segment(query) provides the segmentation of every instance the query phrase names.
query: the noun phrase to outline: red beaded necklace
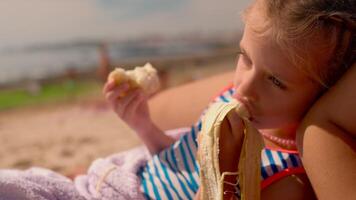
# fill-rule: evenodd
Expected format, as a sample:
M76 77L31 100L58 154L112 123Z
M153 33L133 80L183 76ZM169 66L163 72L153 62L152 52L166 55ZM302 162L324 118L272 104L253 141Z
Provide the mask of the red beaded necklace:
M292 139L285 139L272 135L269 134L264 132L261 132L262 136L271 141L279 145L280 146L287 147L291 147L296 148L296 141Z

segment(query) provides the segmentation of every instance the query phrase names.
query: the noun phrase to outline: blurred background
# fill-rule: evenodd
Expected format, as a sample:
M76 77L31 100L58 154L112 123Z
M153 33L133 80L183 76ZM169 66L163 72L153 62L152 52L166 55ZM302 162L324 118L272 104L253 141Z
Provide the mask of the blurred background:
M0 168L16 168L23 169L35 165L49 168L69 176L79 170L87 167L93 159L130 148L140 144L134 133L119 120L106 105L101 92L101 88L109 72L116 67L123 67L127 69L150 62L158 69L163 89L172 87L219 73L234 69L238 42L241 37L243 26L239 15L248 4L248 0L112 0L1 0L0 5L0 110Z

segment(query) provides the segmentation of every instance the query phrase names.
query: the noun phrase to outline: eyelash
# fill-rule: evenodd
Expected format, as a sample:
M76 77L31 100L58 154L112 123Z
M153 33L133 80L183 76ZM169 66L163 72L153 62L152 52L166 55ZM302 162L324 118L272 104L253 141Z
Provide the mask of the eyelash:
M241 55L243 57L241 58L245 61L243 62L247 62L245 63L249 65L251 64L251 62L247 56L246 56L245 52L244 52L240 50L240 51L237 52L238 56L238 60L239 59Z
M268 79L271 80L274 85L279 88L284 90L285 88L286 90L286 86L280 81L275 77L273 76L269 76Z
M268 79L271 80L274 85L279 88L283 90L287 89L286 88L286 86L279 80L275 77L273 76L269 76ZM252 62L247 58L245 53L244 52L240 50L240 51L237 52L238 59L241 57L239 56L243 56L244 61L250 63Z

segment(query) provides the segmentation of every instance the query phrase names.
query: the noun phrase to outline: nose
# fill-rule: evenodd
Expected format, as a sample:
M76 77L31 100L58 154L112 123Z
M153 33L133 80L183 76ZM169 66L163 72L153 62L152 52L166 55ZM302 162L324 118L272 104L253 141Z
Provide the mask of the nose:
M253 70L249 70L249 71L239 74L236 74L237 79L236 77L235 85L236 93L250 102L256 102L258 99L258 88L257 75Z

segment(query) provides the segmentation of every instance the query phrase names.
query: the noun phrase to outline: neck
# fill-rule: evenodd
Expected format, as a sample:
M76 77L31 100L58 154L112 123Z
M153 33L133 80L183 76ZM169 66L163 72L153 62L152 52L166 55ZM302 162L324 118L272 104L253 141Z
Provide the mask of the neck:
M295 139L297 127L299 125L295 124L291 124L293 125L289 125L274 129L266 129L260 130L261 132L281 138L286 139Z
M291 125L283 127L276 129L268 129L260 130L260 131L264 138L265 144L266 146L273 147L288 149L295 149L295 141L297 125Z

